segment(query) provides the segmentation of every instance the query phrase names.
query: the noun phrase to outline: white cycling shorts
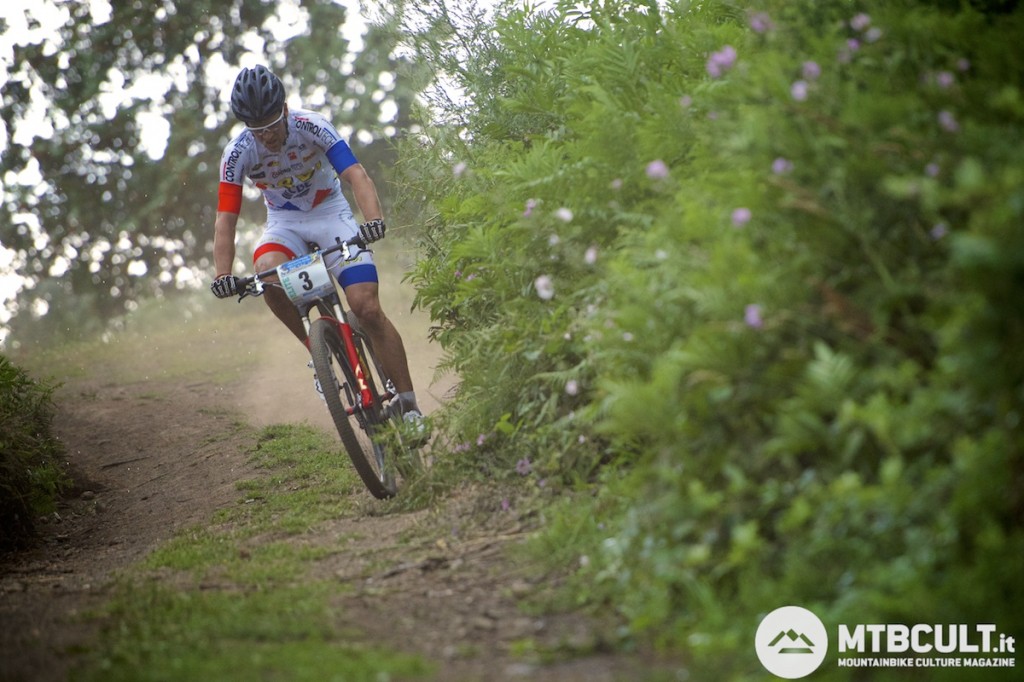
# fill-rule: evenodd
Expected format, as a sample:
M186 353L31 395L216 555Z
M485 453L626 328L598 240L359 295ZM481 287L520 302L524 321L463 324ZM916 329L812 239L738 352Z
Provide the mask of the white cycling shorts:
M279 252L292 259L312 251L315 244L324 249L335 244L337 239L346 241L359 235L359 229L347 201L340 195L335 199L329 199L310 211L284 210L269 210L266 230L257 243L253 258L254 262L267 253ZM355 259L345 262L339 252L327 256L327 265L338 280L343 289L353 284L378 281L377 269L374 263L371 250L363 250Z

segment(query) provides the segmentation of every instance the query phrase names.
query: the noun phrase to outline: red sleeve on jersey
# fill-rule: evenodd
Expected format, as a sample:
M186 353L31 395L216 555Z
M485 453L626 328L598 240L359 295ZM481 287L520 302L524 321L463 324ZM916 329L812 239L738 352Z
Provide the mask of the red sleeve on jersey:
M218 211L239 214L241 210L242 196L242 186L235 184L221 181L219 187L219 194Z

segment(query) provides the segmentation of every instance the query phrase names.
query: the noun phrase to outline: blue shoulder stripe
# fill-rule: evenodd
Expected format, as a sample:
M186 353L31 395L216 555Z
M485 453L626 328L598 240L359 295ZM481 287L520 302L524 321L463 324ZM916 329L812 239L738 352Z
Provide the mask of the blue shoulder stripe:
M335 171L340 173L350 166L358 163L357 159L347 143L340 139L325 153Z

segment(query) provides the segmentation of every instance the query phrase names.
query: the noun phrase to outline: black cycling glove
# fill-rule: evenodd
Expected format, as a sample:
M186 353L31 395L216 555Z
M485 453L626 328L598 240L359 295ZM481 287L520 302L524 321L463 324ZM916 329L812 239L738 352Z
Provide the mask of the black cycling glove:
M216 278L211 285L211 290L217 298L225 298L233 296L239 293L239 278L229 274L225 274Z
M360 225L360 234L361 238L366 245L382 239L385 235L386 226L382 219L375 219L366 222Z

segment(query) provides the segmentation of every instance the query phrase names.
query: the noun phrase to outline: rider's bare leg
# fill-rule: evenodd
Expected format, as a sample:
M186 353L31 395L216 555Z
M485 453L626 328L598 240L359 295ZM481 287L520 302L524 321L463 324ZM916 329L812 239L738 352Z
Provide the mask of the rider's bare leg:
M348 286L345 290L350 309L355 314L364 330L368 334L383 368L394 384L398 394L411 394L414 390L403 341L398 331L384 313L379 302L379 285L373 281ZM275 286L269 286L264 289L264 298L269 308L300 342L308 347L308 338L302 318L283 290ZM270 252L260 257L253 266L260 273L272 269L288 260L284 253ZM414 399L412 407L416 407Z
M345 290L349 306L358 319L363 329L369 336L374 349L385 371L392 380L398 393L406 393L414 391L403 341L397 330L381 309L379 298L379 285L373 281L349 285Z
M299 312L291 302L283 290L276 286L267 286L264 290L264 298L268 306L275 315L303 344L307 346L307 333ZM262 256L255 262L254 267L257 272L263 272L275 268L288 260L284 253L271 252ZM267 280L276 282L276 277Z

